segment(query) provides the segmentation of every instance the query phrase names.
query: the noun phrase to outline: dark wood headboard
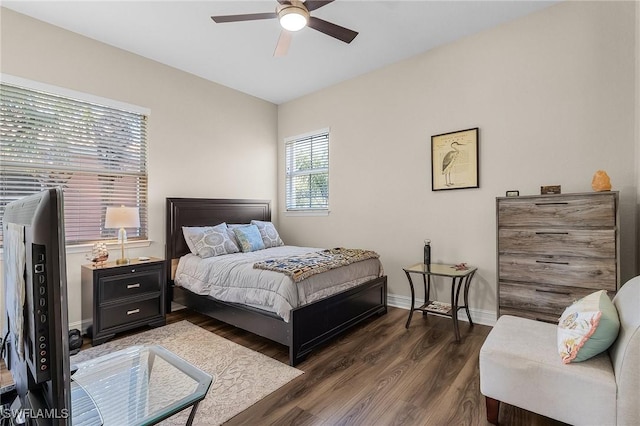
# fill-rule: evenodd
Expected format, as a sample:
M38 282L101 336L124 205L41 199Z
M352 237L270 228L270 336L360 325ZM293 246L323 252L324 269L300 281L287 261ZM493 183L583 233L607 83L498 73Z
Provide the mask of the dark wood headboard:
M270 201L266 200L232 199L179 198L166 198L166 244L165 257L168 265L167 276L171 285L178 259L189 252L182 231L182 226L213 226L223 222L230 223L248 223L252 220L271 221Z

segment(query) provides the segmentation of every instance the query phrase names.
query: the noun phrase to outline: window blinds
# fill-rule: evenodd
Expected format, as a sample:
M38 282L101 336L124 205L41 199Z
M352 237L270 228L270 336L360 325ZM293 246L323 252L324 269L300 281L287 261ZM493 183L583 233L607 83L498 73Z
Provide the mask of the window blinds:
M328 210L329 140L329 131L324 131L316 134L295 138L285 141L286 181L286 207L287 211L314 210Z
M118 229L104 229L105 207L122 205L140 208L140 228L126 230L130 239L147 239L147 168L146 115L140 114L3 83L0 87L0 218L9 202L54 186L63 187L66 240L66 244L76 244L116 238Z

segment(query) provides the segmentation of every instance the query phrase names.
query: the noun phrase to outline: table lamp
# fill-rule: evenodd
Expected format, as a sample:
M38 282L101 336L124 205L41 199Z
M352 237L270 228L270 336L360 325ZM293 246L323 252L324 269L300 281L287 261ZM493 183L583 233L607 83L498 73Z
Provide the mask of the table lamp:
M124 247L127 237L125 227L136 228L140 227L139 208L135 207L129 207L122 206L118 207L107 207L105 219L105 228L119 228L118 240L121 244L121 258L116 260L117 265L129 264L129 259L125 257Z

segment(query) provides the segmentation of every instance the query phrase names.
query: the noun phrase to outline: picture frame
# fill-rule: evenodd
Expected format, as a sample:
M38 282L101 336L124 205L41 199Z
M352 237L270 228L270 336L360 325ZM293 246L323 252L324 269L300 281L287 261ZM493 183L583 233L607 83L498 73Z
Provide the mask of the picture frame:
M432 191L474 188L479 188L479 164L478 160L479 138L479 127L431 136L431 160L432 182Z
M546 186L541 186L541 195L561 194L561 185L548 185Z
M506 197L518 197L519 195L519 190L510 190L506 191Z

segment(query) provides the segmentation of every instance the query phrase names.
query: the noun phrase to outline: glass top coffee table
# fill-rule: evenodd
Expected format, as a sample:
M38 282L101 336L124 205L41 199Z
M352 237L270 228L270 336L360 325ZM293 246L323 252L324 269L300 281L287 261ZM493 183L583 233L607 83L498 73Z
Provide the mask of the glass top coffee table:
M71 390L72 398L72 425L79 425L153 425L187 408L193 407L186 424L192 423L199 402L204 399L212 382L212 377L161 346L135 346L77 364L77 369L72 376Z

